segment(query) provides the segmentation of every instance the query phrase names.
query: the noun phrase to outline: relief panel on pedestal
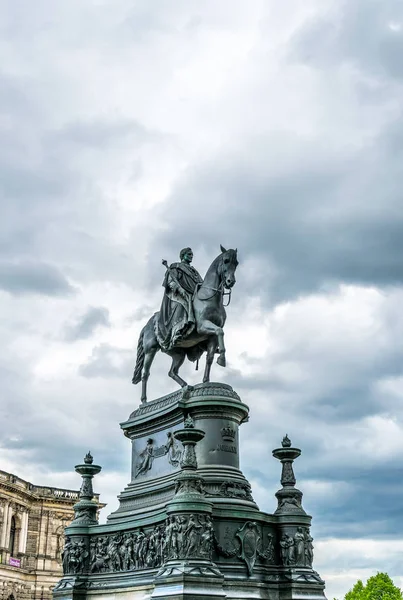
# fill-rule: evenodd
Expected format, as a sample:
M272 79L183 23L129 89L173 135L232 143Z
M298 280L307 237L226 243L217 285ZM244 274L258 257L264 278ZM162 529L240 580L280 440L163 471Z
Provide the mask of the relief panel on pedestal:
M132 481L136 482L146 478L153 478L162 476L170 473L179 470L183 449L182 444L174 438L172 431L163 431L156 434L151 437L137 439L133 440L132 469Z
M197 426L205 431L205 438L198 444L196 449L198 466L202 467L218 465L225 465L239 469L239 462L238 425L234 422L226 419L218 418L214 419L203 419L197 420Z
M63 555L63 565L64 575L74 575L84 573L113 573L125 571L134 571L159 567L166 561L170 559L211 559L214 535L212 521L209 515L187 514L167 517L166 522L158 525L148 530L141 528L128 532L120 532L95 536L91 537L88 548L84 538L67 539Z
M278 554L276 551L276 541L274 531L254 521L247 521L242 524L236 523L229 523L219 531L220 539L215 533L214 542L216 554L222 559L236 559L243 562L246 565L248 576L252 575L256 564L263 565L273 565L278 564Z
M313 558L313 539L308 528L299 526L293 535L292 532L284 532L280 540L280 548L282 564L288 567L305 567L312 568Z

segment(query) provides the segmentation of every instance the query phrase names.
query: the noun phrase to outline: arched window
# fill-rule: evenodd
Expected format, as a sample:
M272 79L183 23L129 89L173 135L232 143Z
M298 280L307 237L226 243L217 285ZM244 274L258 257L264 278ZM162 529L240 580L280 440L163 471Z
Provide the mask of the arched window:
M14 556L15 543L16 539L16 520L14 516L12 516L11 521L10 532L9 545L9 549L11 556Z

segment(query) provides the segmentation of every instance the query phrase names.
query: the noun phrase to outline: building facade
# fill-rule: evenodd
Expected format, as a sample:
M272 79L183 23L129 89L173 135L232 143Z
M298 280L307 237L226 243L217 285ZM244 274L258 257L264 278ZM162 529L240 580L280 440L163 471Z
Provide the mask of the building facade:
M73 506L79 499L79 491L34 485L12 474L0 470L0 600L51 600L52 590L62 575L62 553L64 545L64 529L74 518ZM96 496L98 502L100 497Z

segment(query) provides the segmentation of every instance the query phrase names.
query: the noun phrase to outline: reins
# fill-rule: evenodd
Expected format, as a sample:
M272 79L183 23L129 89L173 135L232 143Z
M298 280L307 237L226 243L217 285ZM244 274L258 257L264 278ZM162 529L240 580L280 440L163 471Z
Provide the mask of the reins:
M210 297L206 298L200 298L199 296L199 300L203 301L207 301L213 298L217 293L221 293L223 297L228 295L228 302L225 306L224 302L223 305L225 307L229 306L231 299L232 289L230 289L226 292L224 289L224 285L222 281L219 286L220 287L216 288L202 284L199 289L199 290L203 287L208 288L206 289L214 290L214 292Z
M223 302L223 306L225 307L228 307L230 305L231 299L232 290L231 287L228 291L228 292L223 291L223 294L221 295L226 296L227 294L228 298L228 301L226 305L225 306Z

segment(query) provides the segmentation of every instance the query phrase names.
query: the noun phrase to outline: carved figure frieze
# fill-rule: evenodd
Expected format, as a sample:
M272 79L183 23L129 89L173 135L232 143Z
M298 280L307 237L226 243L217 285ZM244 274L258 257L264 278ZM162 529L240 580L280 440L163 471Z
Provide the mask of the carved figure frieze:
M301 497L297 495L293 495L293 496L284 497L280 499L279 500L278 509L276 510L291 511L296 508L301 509Z
M154 457L154 442L152 438L149 438L147 441L146 446L143 451L140 452L138 458L135 469L135 477L137 477L141 474L144 474L152 468Z
M294 545L295 561L297 565L305 565L305 536L302 527L298 527L297 531L294 536Z
M284 566L289 566L295 564L294 540L290 535L284 534L280 541L281 554L282 562Z
M235 557L240 558L240 542L235 536L235 532L231 531L230 527L226 527L224 535L224 546L220 544L216 536L214 536L214 540L215 548L218 554L226 558L231 558Z
M192 515L183 515L169 516L164 524L157 525L150 531L139 529L135 531L101 535L91 538L88 551L83 539L73 541L67 537L62 557L64 575L78 574L84 572L97 573L128 571L160 567L167 559L188 559L192 558L211 559L214 535L212 521L209 515Z
M182 455L183 450L179 442L173 436L172 432L168 432L167 435L168 440L166 446L166 452L168 455L168 460L171 465L175 467L179 466Z
M65 542L64 549L62 553L62 562L64 574L77 574L87 570L87 561L89 554L84 538L71 540L68 536Z
M284 566L299 566L312 568L313 559L313 538L311 537L309 529L299 526L293 537L285 532L280 541L280 547L282 562Z
M310 534L310 530L306 530L305 533L305 543L304 547L305 561L305 566L310 567L312 567L313 559L313 551L314 547L312 543L313 539Z
M165 559L190 559L192 558L211 559L214 535L212 521L209 515L184 515L180 516L171 516L167 518L165 530L164 555Z
M175 494L190 493L198 493L203 494L205 493L204 484L204 479L184 479L182 480L177 480L175 483Z
M94 503L94 506L83 506L76 505L75 510L75 517L74 522L79 523L85 525L93 524L97 523L97 507Z
M168 462L174 467L179 467L183 452L183 447L173 436L172 432L167 432L167 443L160 446L155 446L153 438L149 438L144 449L139 453L135 467L135 478L146 473L151 470L154 460L161 457L166 456L168 457Z
M262 548L258 549L258 555L260 559L267 564L275 564L275 552L274 535L271 533L267 533L267 543L266 548L262 549Z
M142 529L131 532L124 532L116 533L112 535L98 536L91 540L90 549L90 564L89 571L93 573L126 571L157 567L161 565L163 561L163 549L164 529L164 525L159 525L147 533Z
M251 492L251 485L247 482L238 482L228 481L222 483L219 490L219 495L236 498L241 498L254 502Z

